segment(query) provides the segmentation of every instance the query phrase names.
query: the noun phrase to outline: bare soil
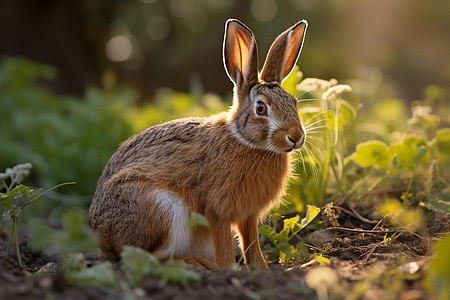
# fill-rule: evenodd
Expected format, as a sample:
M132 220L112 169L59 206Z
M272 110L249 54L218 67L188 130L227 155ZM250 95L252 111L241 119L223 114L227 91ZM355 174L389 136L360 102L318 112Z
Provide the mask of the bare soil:
M35 272L53 259L29 250L27 238L22 235L19 240L27 273L20 267L13 252L6 254L7 232L0 232L0 299L124 299L158 299L328 299L352 299L437 299L422 287L422 280L432 255L434 241L443 234L450 232L450 214L441 214L430 216L430 220L420 232L410 233L394 227L385 221L371 220L371 210L343 203L329 208L327 217L324 213L309 232L302 232L297 240L314 241L315 245L308 243L312 252L321 253L331 261L327 266L316 262L311 262L311 258L294 262L287 266L272 263L268 271L254 271L245 269L216 271L199 270L202 274L202 281L187 288L176 285L160 286L158 280L145 277L142 286L128 290L119 287L112 289L92 286L80 287L68 283L61 272L32 279L28 274ZM319 282L317 289L312 288L311 278L326 277L326 281ZM91 263L97 263L103 259L92 256ZM384 238L391 237L395 233L396 239L390 242ZM326 229L317 230L321 226ZM311 234L319 231L321 234ZM315 235L315 240L310 238Z

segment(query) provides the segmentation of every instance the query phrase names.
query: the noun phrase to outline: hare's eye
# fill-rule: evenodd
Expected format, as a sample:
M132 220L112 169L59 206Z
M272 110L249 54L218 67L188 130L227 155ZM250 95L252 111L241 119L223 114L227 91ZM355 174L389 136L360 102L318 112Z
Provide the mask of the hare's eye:
M265 103L261 101L258 101L256 105L255 112L256 110L257 115L263 116L267 116L267 107Z

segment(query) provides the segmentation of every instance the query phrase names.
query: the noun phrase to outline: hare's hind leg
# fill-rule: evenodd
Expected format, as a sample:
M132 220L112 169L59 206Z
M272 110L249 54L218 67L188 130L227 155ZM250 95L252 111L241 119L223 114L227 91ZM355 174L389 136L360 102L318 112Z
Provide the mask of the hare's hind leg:
M128 245L138 247L154 253L170 242L170 231L173 215L162 205L157 200L154 193L154 189L142 182L136 181L120 182L120 178L106 183L102 191L107 191L99 199L95 199L90 210L90 221L91 225L96 232L99 239L101 249L109 259L115 260L119 260L122 249L124 245Z
M92 208L91 215L93 226L99 237L102 250L111 258L117 260L124 245L129 245L142 248L152 253L159 259L163 260L173 257L181 258L188 262L197 262L208 269L212 268L213 263L204 262L214 258L214 250L209 229L190 229L187 224L190 216L189 210L179 196L173 193L153 187L141 181L129 181L118 184L114 182L108 183L105 189L109 192L101 201L101 209Z

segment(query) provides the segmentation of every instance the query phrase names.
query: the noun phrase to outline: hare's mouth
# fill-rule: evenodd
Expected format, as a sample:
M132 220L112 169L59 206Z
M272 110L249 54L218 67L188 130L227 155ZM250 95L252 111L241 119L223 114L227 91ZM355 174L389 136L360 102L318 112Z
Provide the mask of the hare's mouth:
M286 153L292 152L295 148L293 147L290 149L285 150Z

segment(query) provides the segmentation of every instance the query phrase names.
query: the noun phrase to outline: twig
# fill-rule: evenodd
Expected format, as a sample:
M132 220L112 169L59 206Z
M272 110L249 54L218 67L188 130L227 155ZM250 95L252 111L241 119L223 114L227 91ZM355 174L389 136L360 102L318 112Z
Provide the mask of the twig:
M367 261L371 255L372 255L376 248L384 243L385 243L384 239L383 241L381 241L374 246L364 259L364 261ZM401 236L405 231L404 230L400 232L396 237L397 238Z
M375 224L379 221L370 220L362 216L355 210L350 206L351 211L348 210L339 206L333 206L333 208L335 208L344 212L363 222L371 224Z
M375 224L379 221L374 220L370 220L360 215L358 211L356 211L350 204L349 207L350 209L361 221L372 224Z
M382 241L378 243L371 249L371 250L364 259L364 261L367 261L369 258L378 247L379 246L384 243L386 242Z
M358 233L368 233L377 234L381 233L384 234L389 233L393 233L402 232L402 230L365 230L357 228L354 229L350 228L338 227L328 227L327 230L333 230L348 231Z
M301 265L300 264L300 268L305 268L311 265L312 265L317 262L318 258L316 258L308 262Z
M378 221L376 225L371 229L374 230L375 230L387 216L385 216L380 220Z

